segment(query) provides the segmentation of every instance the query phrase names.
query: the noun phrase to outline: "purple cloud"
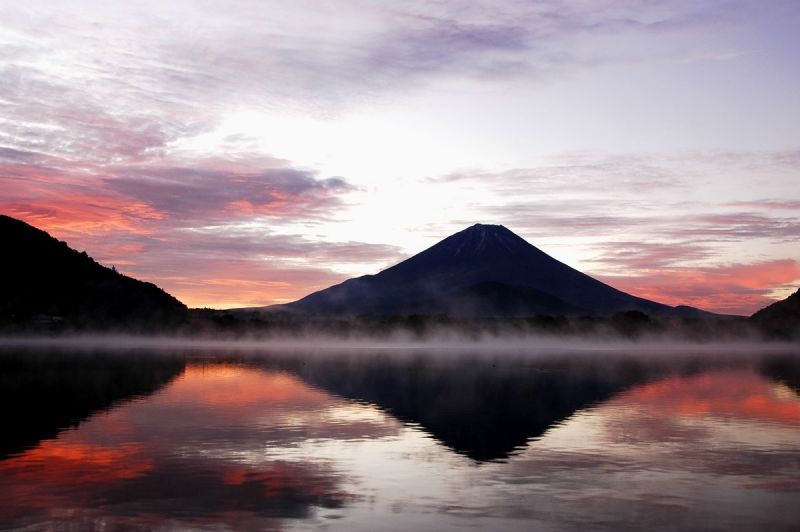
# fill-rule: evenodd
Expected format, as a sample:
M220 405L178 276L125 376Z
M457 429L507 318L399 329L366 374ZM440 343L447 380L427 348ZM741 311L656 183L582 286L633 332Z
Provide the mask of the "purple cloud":
M704 244L697 242L653 242L631 241L610 241L596 244L592 247L601 251L601 255L594 260L606 265L621 267L625 271L644 271L654 269L660 269L703 259L713 256L713 252Z
M319 179L311 172L288 168L273 168L253 172L195 167L164 167L148 168L122 168L119 176L106 180L106 185L112 190L146 204L158 211L182 220L211 220L223 218L231 219L240 216L297 216L310 217L324 215L324 211L336 207L340 201L339 197L353 190L353 186L340 177Z

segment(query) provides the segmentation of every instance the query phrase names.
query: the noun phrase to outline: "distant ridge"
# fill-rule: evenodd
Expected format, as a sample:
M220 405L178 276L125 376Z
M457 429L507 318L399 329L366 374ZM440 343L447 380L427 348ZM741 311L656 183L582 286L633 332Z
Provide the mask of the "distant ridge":
M444 313L455 316L518 316L542 314L586 314L605 315L623 311L639 311L655 315L714 315L688 307L675 308L620 291L562 263L538 249L502 225L476 224L446 238L433 246L377 274L359 277L311 294L293 303L269 307L269 309L328 315L395 315Z
M99 264L86 254L77 251L43 231L11 217L0 215L0 247L4 253L0 264L0 324L33 324L92 329L150 324L160 326L174 323L185 315L187 310L185 305L155 285L128 277Z
M785 299L774 303L758 311L751 316L750 320L762 329L769 333L786 337L796 337L800 338L800 288L796 292Z

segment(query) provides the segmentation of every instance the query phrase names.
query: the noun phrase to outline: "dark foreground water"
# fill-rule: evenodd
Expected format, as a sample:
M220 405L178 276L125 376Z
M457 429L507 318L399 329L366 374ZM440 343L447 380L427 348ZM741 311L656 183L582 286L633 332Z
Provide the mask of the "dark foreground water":
M186 353L27 351L5 349L0 356L0 528L40 530L235 529L439 530L471 528L486 530L800 530L800 355L694 355L542 354L370 351L275 354L191 351Z

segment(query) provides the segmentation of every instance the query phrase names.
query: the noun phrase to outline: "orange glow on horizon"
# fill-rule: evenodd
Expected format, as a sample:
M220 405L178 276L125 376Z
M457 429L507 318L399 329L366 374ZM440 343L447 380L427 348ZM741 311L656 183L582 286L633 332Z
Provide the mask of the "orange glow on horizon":
M715 312L748 315L776 301L765 295L778 287L790 285L800 285L800 262L789 259L758 263L708 268L660 271L640 276L622 277L603 277L604 281L619 289L644 298L674 306L681 305L688 305Z
M234 278L219 278L199 280L185 278L173 279L161 279L155 278L154 282L168 291L191 308L212 308L219 309L267 306L273 304L289 302L299 299L310 293L306 288L279 281L238 279ZM311 292L327 286L322 284Z

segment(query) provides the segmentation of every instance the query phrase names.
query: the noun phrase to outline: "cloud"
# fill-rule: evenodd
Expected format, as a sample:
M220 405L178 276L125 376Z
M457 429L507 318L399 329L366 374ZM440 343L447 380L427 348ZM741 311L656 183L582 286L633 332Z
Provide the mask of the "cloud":
M126 168L121 170L118 177L106 179L107 188L151 206L155 210L168 216L188 220L234 219L238 217L260 216L307 217L317 216L339 205L339 196L355 189L341 177L318 179L313 172L303 171L292 168L272 168L254 172L228 171L205 167L151 168Z
M72 193L58 198L20 201L8 201L0 202L0 211L7 215L21 219L43 230L54 233L62 238L92 234L100 236L106 233L118 231L135 234L148 234L153 232L152 228L148 227L150 222L162 219L162 215L142 202L130 202L124 198L102 195Z
M713 239L717 241L735 241L748 238L767 238L792 241L800 239L800 218L781 218L748 212L695 215L682 220L673 228L664 230L663 234L677 238L681 237Z
M9 161L30 162L40 157L38 153L14 149L0 146L0 159Z
M189 39L181 27L159 48L163 63L178 66L188 92L194 89L188 82L198 74L207 88L225 79L237 93L252 96L255 83L266 82L260 90L276 98L301 97L308 102L321 101L340 106L345 98L416 86L430 78L451 75L477 79L513 76L539 78L567 68L586 67L590 62L606 60L596 48L595 54L581 54L577 42L582 38L657 28L663 32L700 20L678 2L659 6L659 21L644 21L651 9L642 2L610 5L602 10L560 2L532 4L514 0L504 2L502 9L490 4L456 1L434 3L415 1L393 6L355 1L338 3L335 9L298 1L296 9L270 9L260 3L238 2L237 9L242 19L222 17L207 37ZM232 73L244 70L248 73L231 83ZM195 19L199 14L190 8L183 16Z
M800 200L760 199L762 200L738 201L729 203L728 206L739 209L753 209L759 211L770 211L774 210L783 211L791 211L800 212Z
M682 242L676 243L629 241L614 241L595 244L592 248L602 250L602 254L594 260L613 267L622 267L629 271L645 271L673 266L710 257L712 253L707 246L697 242Z
M108 262L116 264L120 270L155 282L190 306L241 307L260 306L291 301L351 277L351 269L367 265L379 270L379 265L389 265L403 257L402 251L393 246L358 242L329 242L312 240L295 234L273 234L261 226L245 229L223 225L209 228L177 230L141 241L141 247L132 255L124 248L121 254L107 248L103 255ZM120 256L124 262L115 262L115 256ZM123 264L133 259L130 265Z
M6 9L0 24L7 28L0 57L0 107L7 118L0 129L0 144L100 162L138 161L164 153L175 140L210 130L232 109L291 107L327 114L387 95L396 95L448 77L468 80L548 80L570 70L584 70L603 63L649 59L653 50L623 50L609 42L621 34L663 34L706 25L724 15L716 3L699 7L677 1L652 3L636 1L608 3L601 7L560 1L535 3L507 0L501 7L485 2L444 1L435 3L419 1L391 4L347 0L326 7L310 1L296 1L290 6L243 0L235 2L149 2L103 5L86 1L62 9L47 2L40 8L35 0Z
M583 155L562 156L552 163L530 168L516 168L499 172L489 172L482 170L463 170L427 179L432 183L471 183L507 192L548 193L583 191L608 194L614 192L633 193L644 187L654 190L687 186L687 173L675 168L672 162L643 156L623 155L603 157L587 154Z
M598 209L599 202L567 201L558 202L532 201L528 203L517 202L504 205L492 206L481 209L486 219L507 225L512 229L534 237L547 237L599 235L608 235L617 232L624 232L631 227L641 227L644 219L636 216L606 213L612 209Z
M233 158L194 160L192 166L186 164L167 166L162 164L130 165L101 164L3 147L0 153L0 182L5 185L0 201L0 208L53 220L62 212L74 221L80 219L79 211L90 211L98 205L120 204L120 210L152 211L143 218L182 218L183 222L224 218L230 220L238 217L259 216L306 218L323 218L342 204L340 198L356 189L342 177L319 178L314 171L295 168L287 161L261 156L248 157L244 162Z
M336 217L347 195L356 188L340 177L319 178L315 172L293 168L286 161L257 157L245 161L231 160L195 161L196 166L127 166L74 164L63 158L10 149L0 152L0 212L24 220L125 273L157 284L191 306L258 306L292 300L346 278L347 265L382 264L401 255L396 247L351 241L337 242L317 241L291 233L278 235L273 228L287 223L318 224Z
M38 151L50 155L94 162L112 162L118 160L136 160L144 156L148 150L161 148L174 138L197 131L198 114L192 120L177 107L163 108L163 103L130 90L123 80L113 78L114 72L102 71L92 72L87 79L68 79L54 73L48 60L41 66L22 66L14 63L0 64L0 87L4 100L1 106L8 117L0 129L0 142L22 150ZM71 64L78 73L83 66Z
M792 259L783 259L744 264L737 264L703 267L680 267L651 269L639 274L629 271L625 275L613 276L609 275L597 276L602 280L615 287L639 296L673 305L683 304L721 313L748 315L775 301L768 297L776 288L800 283L800 263Z

